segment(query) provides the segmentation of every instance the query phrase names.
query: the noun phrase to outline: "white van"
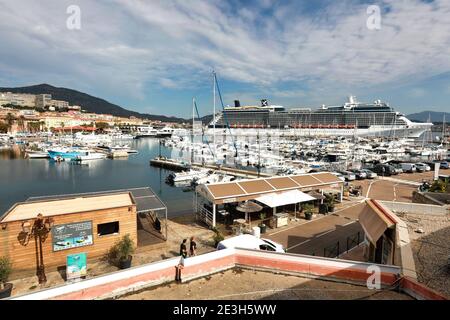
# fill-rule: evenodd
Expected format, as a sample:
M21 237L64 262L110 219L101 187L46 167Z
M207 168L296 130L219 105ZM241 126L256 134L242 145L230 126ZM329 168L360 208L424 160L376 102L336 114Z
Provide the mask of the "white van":
M417 168L416 168L415 164L411 163L402 163L401 165L401 170L402 168L403 172L406 172L411 173L416 172Z
M229 248L238 248L249 249L270 251L277 252L285 253L285 250L282 245L275 242L271 240L260 238L254 236L249 234L245 234L226 239L220 242L217 246L218 250Z

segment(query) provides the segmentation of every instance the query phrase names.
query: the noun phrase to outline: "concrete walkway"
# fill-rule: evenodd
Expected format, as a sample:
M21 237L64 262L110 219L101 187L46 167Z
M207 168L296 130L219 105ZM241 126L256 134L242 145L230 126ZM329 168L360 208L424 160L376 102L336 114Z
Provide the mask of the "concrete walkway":
M422 183L415 181L410 180L406 180L390 177L379 177L380 180L384 180L391 181L395 183L404 184L414 186L418 186L422 185Z
M324 250L334 246L339 242L339 252L341 253L347 250L347 237L352 236L356 236L359 231L360 235L360 241L362 241L364 234L361 226L357 220L365 204L358 201L350 203L344 208L321 218L290 228L270 233L266 237L284 245L289 253L294 253L321 256L324 256Z

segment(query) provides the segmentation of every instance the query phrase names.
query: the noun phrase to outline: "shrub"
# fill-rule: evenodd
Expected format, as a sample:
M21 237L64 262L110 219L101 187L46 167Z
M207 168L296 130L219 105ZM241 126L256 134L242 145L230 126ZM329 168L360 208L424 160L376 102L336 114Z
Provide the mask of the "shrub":
M213 230L215 234L214 233L213 240L215 245L213 246L217 246L217 244L223 240L224 240L224 235L223 237L222 233L216 228L211 229Z
M433 182L429 189L430 192L437 192L442 193L446 192L447 187L447 183L445 181L441 180L437 180Z
M324 202L327 206L329 208L333 208L335 206L336 200L335 196L331 194L325 194L325 198L326 198Z
M265 217L266 219L266 213L262 212L264 213L260 213L261 225L265 225L264 222Z
M11 273L12 269L12 265L9 258L7 257L0 257L0 287L3 288L4 284L8 281L10 273Z
M126 234L126 235L116 242L113 247L109 250L108 256L108 260L114 265L118 263L118 262L122 260L126 260L129 256L133 254L135 250L135 246L133 240L131 239L129 234Z
M312 204L306 203L307 204L303 204L302 207L306 214L307 213L312 213L314 206Z

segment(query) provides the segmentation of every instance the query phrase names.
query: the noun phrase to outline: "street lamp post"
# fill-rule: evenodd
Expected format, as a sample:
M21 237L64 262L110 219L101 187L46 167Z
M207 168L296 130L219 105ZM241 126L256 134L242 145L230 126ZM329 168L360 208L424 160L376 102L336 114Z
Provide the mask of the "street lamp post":
M43 214L39 213L34 221L32 226L29 222L24 222L22 225L22 230L26 235L25 246L29 241L30 237L34 237L35 241L36 251L36 257L37 263L36 274L38 277L39 284L43 284L47 281L45 273L45 268L44 261L42 244L46 239L53 225L53 219L51 218L44 219Z

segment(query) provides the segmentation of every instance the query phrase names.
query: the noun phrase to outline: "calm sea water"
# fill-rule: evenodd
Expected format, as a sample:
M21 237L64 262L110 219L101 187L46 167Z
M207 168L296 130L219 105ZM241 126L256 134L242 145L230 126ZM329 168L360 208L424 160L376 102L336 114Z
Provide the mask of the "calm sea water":
M192 212L192 192L183 192L182 188L171 187L164 182L170 171L149 166L149 160L159 154L159 146L158 139L137 139L129 143L131 147L139 151L138 155L130 155L128 159L120 160L109 160L111 159L89 161L86 165L80 165L68 163L56 163L47 159L24 159L18 148L0 151L0 215L10 208L14 203L26 200L28 197L50 195L102 191L137 187L150 186L168 207L168 216L176 216L185 213ZM170 156L170 151L162 145L161 154L165 156Z

